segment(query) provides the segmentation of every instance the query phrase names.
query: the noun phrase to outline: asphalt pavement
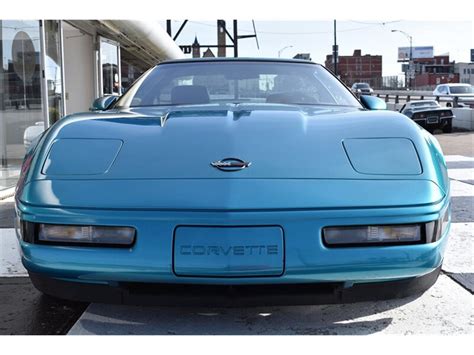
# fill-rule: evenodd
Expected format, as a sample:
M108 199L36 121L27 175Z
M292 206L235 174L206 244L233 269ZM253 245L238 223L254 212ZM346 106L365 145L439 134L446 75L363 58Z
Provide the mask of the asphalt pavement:
M436 134L437 138L442 146L448 165L452 191L452 227L441 274L435 285L422 295L396 300L337 305L235 308L154 307L121 306L100 304L86 304L61 300L41 295L31 284L19 260L16 239L13 228L13 199L9 198L0 202L0 334L169 334L381 334L472 334L474 327L473 291L474 287L473 249L474 227L474 132L456 132L451 134Z

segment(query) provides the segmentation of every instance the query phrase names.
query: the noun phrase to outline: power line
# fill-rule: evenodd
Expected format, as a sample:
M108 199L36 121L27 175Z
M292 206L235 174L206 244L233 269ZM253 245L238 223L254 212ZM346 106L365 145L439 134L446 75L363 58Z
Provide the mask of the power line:
M384 22L365 22L353 20L348 20L348 22L358 23L358 24L375 25L383 25L400 22L403 20L386 21Z
M261 34L278 35L303 35L324 34L333 33L333 31L322 31L300 32L283 32L263 31L259 30L258 32ZM376 25L380 25L380 23L375 23L366 26L354 28L338 30L337 32L348 32L361 30L366 29L372 27ZM188 21L191 23L202 25L210 27L215 27L215 25L194 21ZM252 33L255 31L254 30L239 28L239 31Z

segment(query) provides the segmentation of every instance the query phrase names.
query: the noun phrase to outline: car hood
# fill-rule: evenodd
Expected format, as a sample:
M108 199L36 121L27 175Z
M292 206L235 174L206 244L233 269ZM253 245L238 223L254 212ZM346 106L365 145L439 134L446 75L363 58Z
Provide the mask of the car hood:
M372 178L405 178L409 175L418 176L423 174L418 157L424 155L419 127L405 116L398 113L386 111L367 111L357 108L275 105L221 104L217 105L142 108L110 111L97 114L78 114L65 118L53 126L42 148L42 162L38 165L36 179L233 179L246 179L351 179ZM232 172L222 171L213 167L212 163L227 158L235 158L252 163L247 169ZM396 161L383 162L384 156L376 152L386 149ZM385 141L379 139L393 139Z

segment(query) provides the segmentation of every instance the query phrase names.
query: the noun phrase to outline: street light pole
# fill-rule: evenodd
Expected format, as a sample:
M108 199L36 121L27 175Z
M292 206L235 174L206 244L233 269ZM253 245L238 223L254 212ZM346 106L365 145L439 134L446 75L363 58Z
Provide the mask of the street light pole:
M336 21L334 18L334 37L333 54L334 70L334 74L337 78L338 74L338 49L336 33L337 33L336 28Z
M409 40L410 45L409 50L409 65L408 70L409 74L408 83L408 88L411 89L412 85L412 73L413 57L412 48L413 50L412 41L412 36L405 32L400 30L392 29L391 32L399 32L405 35Z
M292 45L288 45L290 46L286 46L282 48L278 51L278 58L282 57L281 56L281 54L285 49L289 48L291 48L294 46Z

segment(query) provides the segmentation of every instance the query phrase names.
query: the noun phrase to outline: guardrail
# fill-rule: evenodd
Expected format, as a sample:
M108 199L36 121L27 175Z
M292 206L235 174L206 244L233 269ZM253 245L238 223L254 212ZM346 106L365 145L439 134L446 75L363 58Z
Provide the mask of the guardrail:
M409 102L413 100L435 100L441 103L446 103L446 106L458 107L462 107L469 106L474 109L474 95L471 97L463 97L451 96L447 95L439 96L433 95L432 91L412 91L404 90L406 91L384 90L375 90L373 95L386 100L384 102L392 102L396 104Z
M373 95L385 100L387 104L387 108L390 110L399 111L406 102L417 100L435 100L447 106L452 106L452 110L455 116L452 122L453 126L461 129L474 131L474 97L468 97L457 98L446 96L434 96L431 91L406 91L384 90L375 90Z

